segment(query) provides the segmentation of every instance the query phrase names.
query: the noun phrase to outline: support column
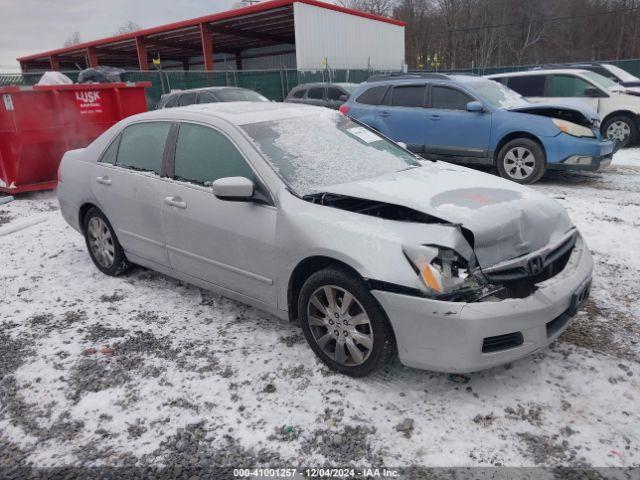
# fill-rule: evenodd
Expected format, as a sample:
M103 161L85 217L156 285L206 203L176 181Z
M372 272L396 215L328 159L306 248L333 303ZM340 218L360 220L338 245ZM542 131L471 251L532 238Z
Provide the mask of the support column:
M241 70L243 69L242 60L241 51L237 51L235 54L235 58L236 68L237 70Z
M136 37L135 40L136 47L139 66L139 71L145 71L149 70L147 53L145 39L142 37Z
M22 72L26 72L28 71L28 67L26 62L20 62L21 73Z
M95 47L88 47L87 50L87 58L88 66L93 68L98 66L98 60L97 53Z
M213 53L212 38L212 34L207 24L200 24L199 26L202 46L204 69L206 71L213 71Z
M50 59L51 69L54 71L58 71L60 70L60 66L59 59L55 56L50 56L49 61Z

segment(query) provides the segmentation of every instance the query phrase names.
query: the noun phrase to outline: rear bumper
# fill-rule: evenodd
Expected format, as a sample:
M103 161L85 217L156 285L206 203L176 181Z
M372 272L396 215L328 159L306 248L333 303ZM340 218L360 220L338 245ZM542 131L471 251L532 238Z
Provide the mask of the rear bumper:
M579 239L565 268L558 275L537 285L538 289L527 298L469 303L435 301L430 299L377 290L371 291L385 310L391 322L395 335L400 359L403 364L416 368L455 373L477 371L509 362L528 355L549 345L566 329L579 301L588 295L592 275L593 263L590 253L584 242Z

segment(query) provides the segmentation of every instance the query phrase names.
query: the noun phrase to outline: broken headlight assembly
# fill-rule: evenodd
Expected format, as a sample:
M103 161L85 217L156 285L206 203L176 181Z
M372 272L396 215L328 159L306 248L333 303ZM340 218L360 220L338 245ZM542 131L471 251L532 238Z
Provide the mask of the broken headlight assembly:
M551 118L552 122L563 132L569 135L577 137L586 137L595 138L595 134L590 128L583 126L577 124L572 122L555 118Z
M421 246L405 246L403 250L406 257L419 278L422 289L428 297L441 300L460 301L474 301L488 295L489 286L474 258L470 262L453 250L448 248L430 245Z

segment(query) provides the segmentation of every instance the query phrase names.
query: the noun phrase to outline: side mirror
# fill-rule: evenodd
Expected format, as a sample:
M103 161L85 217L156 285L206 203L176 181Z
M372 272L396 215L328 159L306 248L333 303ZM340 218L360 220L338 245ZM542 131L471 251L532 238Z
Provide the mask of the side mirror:
M399 146L406 150L407 148L407 144L404 142L396 142Z
M340 95L338 100L341 102L345 102L348 101L349 97L349 96L345 94L341 94L343 95Z
M598 88L594 87L587 87L589 88L585 88L584 93L583 91L584 96L594 98L602 97L603 95L601 91Z
M214 195L221 200L242 201L247 201L252 199L254 192L254 183L250 180L244 177L226 177L214 180L212 187Z
M484 111L484 109L482 105L479 101L472 101L467 103L466 108L468 112L480 112Z

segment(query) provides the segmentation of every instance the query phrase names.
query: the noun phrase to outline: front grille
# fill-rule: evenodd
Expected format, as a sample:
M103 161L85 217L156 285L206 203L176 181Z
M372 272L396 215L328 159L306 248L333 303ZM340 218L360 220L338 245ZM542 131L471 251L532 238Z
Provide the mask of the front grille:
M512 333L489 337L487 337L483 340L482 353L491 353L509 349L512 348L517 347L523 344L523 336L521 332L514 332Z
M578 235L574 233L551 250L538 254L534 253L517 259L504 265L483 270L484 275L492 284L504 287L501 294L495 295L501 298L525 298L535 291L536 285L553 277L564 269L573 251ZM536 271L531 268L531 261L534 256L537 261Z

